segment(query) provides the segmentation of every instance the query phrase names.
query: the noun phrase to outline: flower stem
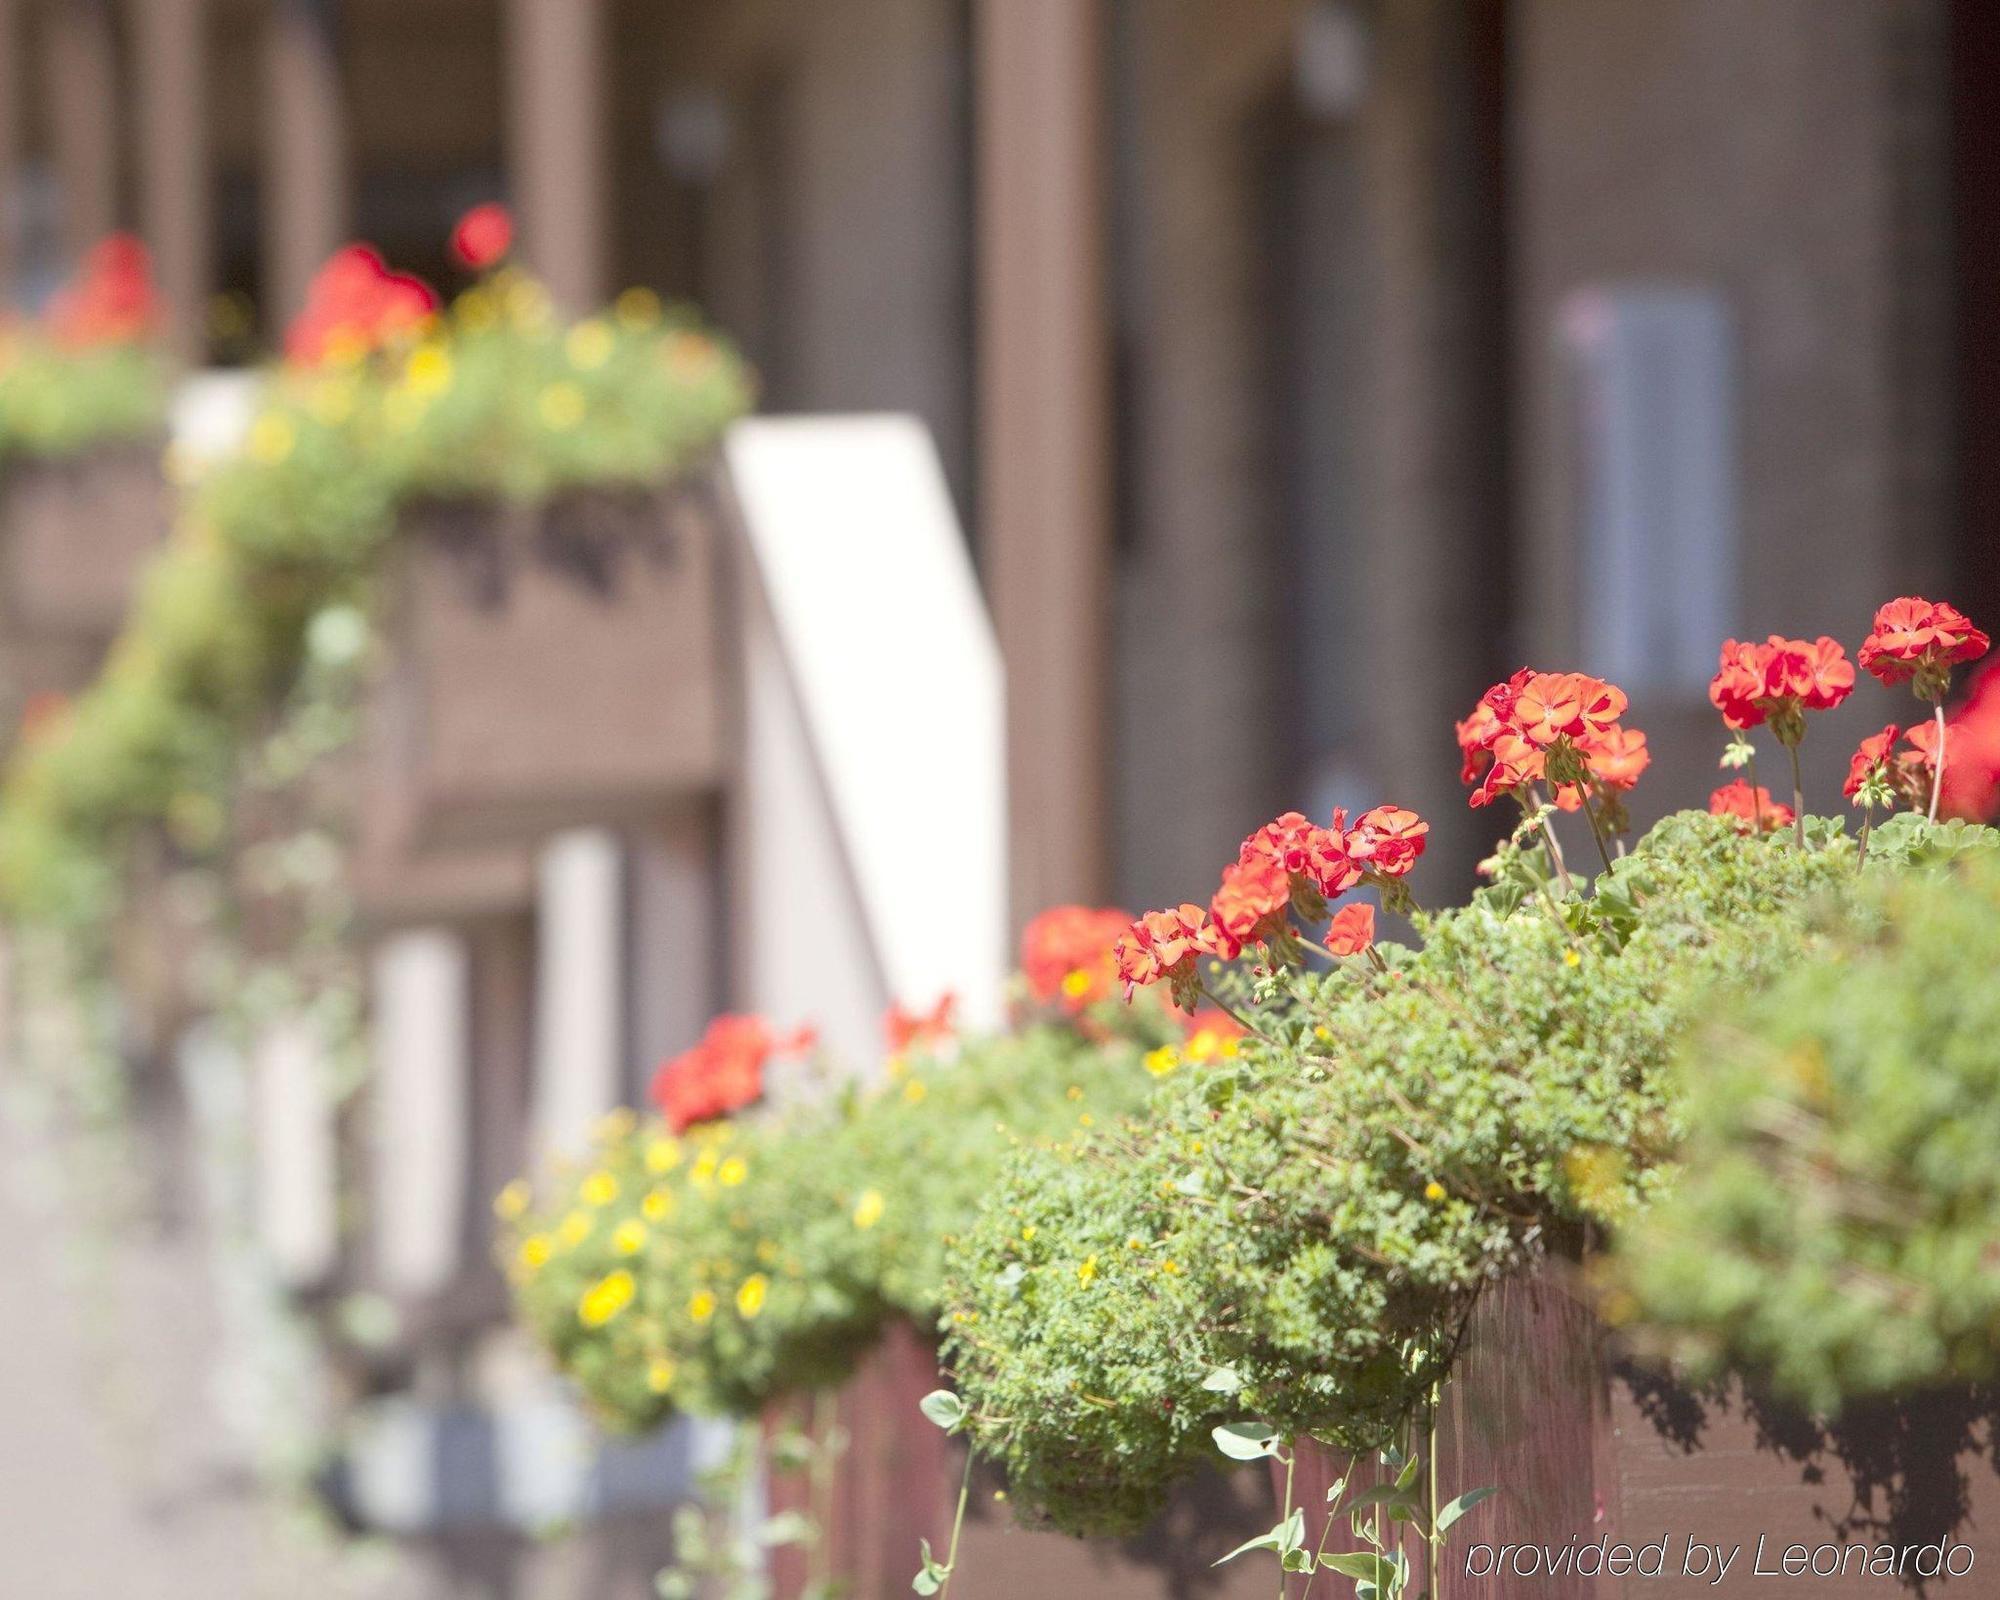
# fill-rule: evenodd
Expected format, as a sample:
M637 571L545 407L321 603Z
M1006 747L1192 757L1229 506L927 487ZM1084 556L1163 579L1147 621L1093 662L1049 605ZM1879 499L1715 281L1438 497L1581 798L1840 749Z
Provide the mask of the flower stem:
M1786 746L1790 760L1793 779L1794 818L1795 838L1800 850L1805 849L1804 819L1805 815L1801 771L1797 743L1787 741Z
M1945 770L1946 754L1946 723L1944 709L1941 696L1934 707L1937 736L1937 744L1932 789L1929 803L1928 820L1932 823L1937 822L1941 794L1942 778Z
M1866 858L1872 824L1872 816L1864 809L1864 818L1860 834L1857 855L1857 873L1864 866Z
M949 1591L956 1573L957 1555L961 1532L969 1497L969 1484L973 1461L973 1451L968 1443L945 1565L945 1577L939 1592L939 1600L948 1600Z
M1280 1510L1279 1526L1288 1526L1291 1517L1297 1450L1297 1440L1293 1439L1291 1452L1285 1457L1285 1474L1283 1500ZM1279 1565L1279 1582L1277 1600L1287 1600L1287 1575L1281 1558Z
M1593 839L1607 875L1611 874L1614 870L1612 861L1606 846L1605 838L1594 809L1587 797L1583 809L1590 826Z

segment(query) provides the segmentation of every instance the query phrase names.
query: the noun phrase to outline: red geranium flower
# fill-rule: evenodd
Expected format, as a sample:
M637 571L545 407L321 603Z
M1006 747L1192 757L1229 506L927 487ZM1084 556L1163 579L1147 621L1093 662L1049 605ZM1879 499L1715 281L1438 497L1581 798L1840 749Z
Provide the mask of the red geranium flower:
M1058 1005L1074 1016L1108 996L1117 974L1112 948L1133 919L1128 911L1068 905L1047 909L1029 922L1022 935L1021 966L1030 995L1040 1004Z
M1349 860L1360 865L1365 873L1383 877L1401 877L1409 872L1425 849L1429 824L1411 810L1384 804L1364 813L1345 835L1344 850Z
M1540 780L1544 776L1545 754L1515 732L1508 730L1501 733L1489 748L1491 762L1479 786L1470 797L1470 805L1482 807Z
M1360 954L1372 945L1374 938L1374 908L1366 902L1356 902L1344 906L1334 915L1325 937L1325 946L1329 953L1339 958Z
M1651 762L1645 733L1641 730L1618 727L1581 743L1591 777L1603 788L1622 791L1632 788Z
M933 1050L949 1041L954 1033L953 1015L956 1005L956 995L946 991L928 1012L909 1010L896 1003L891 1004L884 1016L883 1026L890 1055L904 1055L913 1050Z
M60 343L75 347L134 342L148 338L156 329L160 314L160 301L153 283L150 257L145 245L135 235L120 233L105 237L86 252L73 279L52 297L44 314L51 335Z
M671 1128L678 1133L693 1125L723 1117L762 1098L764 1068L773 1055L811 1049L815 1036L811 1029L800 1029L789 1035L776 1035L765 1020L754 1016L726 1014L713 1019L697 1044L662 1064L651 1083L650 1096Z
M1628 700L1621 689L1583 673L1537 673L1531 674L1515 695L1511 715L1504 718L1510 727L1537 748L1545 751L1562 740L1579 740L1607 732L1625 711Z
M1729 728L1740 731L1774 720L1783 735L1803 729L1797 717L1805 710L1832 709L1851 693L1855 682L1854 668L1838 642L1824 635L1813 641L1771 635L1763 644L1728 639L1721 648L1719 670L1710 683L1709 696Z
M286 333L286 358L303 365L315 365L336 354L358 357L418 328L438 309L438 297L430 287L414 276L391 271L372 246L352 244L342 248L322 267L308 288L307 303Z
M1265 944L1282 933L1291 901L1291 879L1281 862L1272 855L1258 854L1224 867L1220 886L1211 900L1209 911L1210 939L1218 954L1233 960L1245 946Z
M1853 799L1872 776L1888 762L1900 730L1898 724L1887 724L1879 733L1863 738L1850 760L1850 769L1843 786L1843 796Z
M459 219L450 234L450 250L460 264L474 272L483 272L504 258L511 247L513 235L513 219L507 207L497 202L488 202L472 208Z
M1195 966L1198 957L1213 951L1213 936L1206 909L1188 902L1177 907L1149 912L1133 923L1117 940L1113 953L1128 1001L1135 989L1164 980L1170 983L1174 1002L1185 1010L1192 1009L1200 988Z
M1888 602L1877 610L1871 630L1858 651L1861 666L1888 685L1912 679L1921 698L1940 700L1951 666L1985 655L1991 640L1953 606L1916 597L1903 597Z
M1760 786L1754 788L1743 779L1737 779L1715 790L1709 798L1708 809L1710 814L1734 819L1742 832L1760 829L1766 833L1789 825L1795 820L1792 808L1775 801L1766 789Z

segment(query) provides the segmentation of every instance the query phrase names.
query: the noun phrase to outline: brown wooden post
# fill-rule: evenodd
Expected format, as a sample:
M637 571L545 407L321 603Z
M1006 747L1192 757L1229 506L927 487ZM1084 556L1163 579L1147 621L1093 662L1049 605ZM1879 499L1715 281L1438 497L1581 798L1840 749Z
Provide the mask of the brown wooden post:
M165 307L167 345L180 359L196 365L204 355L207 305L213 282L212 193L206 118L206 0L132 0L127 13L131 27L139 130L140 217Z
M977 8L980 487L984 565L1008 675L1009 800L1015 922L1058 900L1103 898L1109 880L1106 751L1109 730L1110 430L1104 247L1106 212L1102 146L1102 15L1092 0L981 0Z
M7 303L18 289L22 226L19 164L22 134L22 87L25 80L21 67L22 28L23 18L17 0L0 0L0 303Z
M508 129L511 182L524 260L545 282L559 305L576 312L596 305L606 295L606 142L603 113L607 101L604 11L600 0L509 0L507 13Z
M330 0L271 0L264 46L266 168L264 178L266 318L275 333L301 309L312 273L342 243L348 224L349 204L345 117Z
M66 251L74 258L117 226L118 137L115 42L108 0L58 0L43 19L43 40L47 58L43 78L50 124L53 162L61 194L61 234Z

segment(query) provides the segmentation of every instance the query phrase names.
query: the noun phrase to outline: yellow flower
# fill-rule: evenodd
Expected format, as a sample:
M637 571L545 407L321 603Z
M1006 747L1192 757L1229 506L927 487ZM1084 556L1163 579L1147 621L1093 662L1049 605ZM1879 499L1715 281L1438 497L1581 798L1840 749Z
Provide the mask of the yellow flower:
M1023 1227L1021 1231L1021 1238L1024 1243L1033 1241L1038 1231L1036 1225L1030 1224Z
M621 1269L604 1278L585 1293L579 1301L579 1318L586 1327L599 1327L609 1322L632 1302L637 1287L632 1272Z
M291 420L280 413L267 412L257 418L250 431L248 442L250 453L255 460L266 465L280 464L291 455L296 443L296 430Z
M657 1224L667 1219L674 1210L674 1199L670 1192L663 1189L655 1189L648 1192L641 1202L641 1212L646 1221Z
M1080 1086L1070 1085L1066 1091L1066 1098L1073 1102L1081 1100L1084 1096L1084 1092Z
M716 1308L716 1298L712 1292L705 1289L697 1291L691 1298L688 1307L688 1315L695 1323L704 1323L711 1319Z
M1426 1185L1424 1192L1426 1198L1433 1202L1443 1201L1447 1192L1442 1184L1435 1180L1431 1180Z
M1572 948L1565 951L1563 958L1564 964L1569 967L1574 968L1580 965L1581 959L1580 952Z
M1092 1255L1077 1267L1077 1277L1080 1284L1087 1286L1092 1283L1097 1275L1097 1255Z
M592 1231L593 1219L585 1212L573 1210L566 1215L556 1232L556 1243L565 1248L573 1248L583 1242Z
M629 1219L617 1226L612 1235L612 1241L615 1252L624 1255L637 1254L646 1244L647 1234L644 1224L634 1219Z
M675 1367L672 1361L664 1357L654 1357L649 1361L647 1376L648 1388L654 1395L664 1395L671 1388L675 1374Z
M612 353L614 346L614 336L608 325L599 318L590 318L576 324L570 331L565 340L565 350L571 365L580 370L591 370L603 365Z
M857 1200L852 1213L853 1225L858 1229L866 1230L875 1226L882 1218L885 1207L884 1197L878 1190L871 1188L864 1191Z
M1175 1261L1170 1258L1162 1261L1158 1270L1165 1275L1179 1275L1182 1269Z
M1187 1041L1187 1052L1189 1059L1197 1063L1206 1063L1218 1058L1230 1058L1237 1054L1237 1041L1233 1038L1226 1038L1210 1028L1202 1028L1191 1035Z
M923 1102L927 1094L927 1086L921 1078L912 1078L903 1086L902 1097L906 1103L913 1105Z
M595 1130L595 1136L598 1142L605 1144L613 1144L627 1137L636 1125L636 1114L628 1107L619 1107L608 1113L600 1119Z
M661 1136L653 1139L647 1144L644 1160L648 1171L655 1174L662 1174L676 1167L682 1158L681 1147L677 1139Z
M539 395L538 408L541 419L550 428L557 431L568 431L578 426L584 418L586 407L585 395L580 387L572 381L564 380L546 386Z
M736 1308L740 1316L747 1320L754 1319L763 1309L768 1291L768 1280L764 1274L758 1273L749 1277L740 1285L735 1298Z
M738 1187L747 1179L747 1162L740 1156L730 1156L722 1161L716 1171L717 1182L724 1187Z
M440 394L450 386L453 374L452 360L448 351L437 343L424 343L412 351L405 364L403 376L404 383L414 393L427 398Z
M618 296L613 309L620 323L627 328L636 331L656 326L664 312L660 298L652 289L636 286L627 289Z
M496 1216L503 1221L514 1221L524 1215L533 1199L530 1187L524 1180L516 1179L507 1184L496 1196L493 1202L493 1209Z
M1079 1115L1078 1119L1078 1125L1082 1127L1087 1128L1094 1126L1094 1117L1090 1112L1086 1112Z
M519 1264L524 1271L532 1274L548 1263L553 1253L549 1238L538 1234L529 1237L522 1242L518 1255Z
M1093 975L1088 969L1078 968L1067 972L1061 980L1059 986L1062 994L1068 999L1077 1000L1081 999L1089 993L1093 984Z
M1179 1063L1178 1052L1171 1046L1162 1046L1146 1053L1143 1059L1143 1064L1148 1072L1156 1076L1162 1076L1174 1070Z
M591 1173L585 1178L579 1189L579 1197L588 1205L599 1208L607 1207L619 1197L619 1186L615 1177L607 1171L599 1170Z
M689 1173L689 1182L697 1188L707 1188L714 1180L718 1164L718 1159L713 1150L704 1150L696 1159Z

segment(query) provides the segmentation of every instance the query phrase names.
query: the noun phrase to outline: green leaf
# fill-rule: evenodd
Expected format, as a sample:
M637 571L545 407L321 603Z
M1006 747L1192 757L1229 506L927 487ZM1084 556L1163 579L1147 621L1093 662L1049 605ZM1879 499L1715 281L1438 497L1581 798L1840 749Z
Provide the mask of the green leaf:
M788 1510L767 1518L756 1532L756 1542L766 1548L811 1543L817 1538L817 1531L811 1520L800 1511Z
M1395 1486L1398 1491L1408 1491L1415 1484L1421 1463L1421 1455L1413 1454L1397 1475Z
M1278 1437L1267 1424L1253 1421L1244 1421L1217 1426L1212 1431L1217 1448L1225 1455L1240 1462L1273 1457L1277 1453Z
M1497 1487L1483 1487L1468 1491L1454 1498L1439 1510L1437 1518L1437 1528L1440 1533L1450 1528L1468 1512L1486 1499L1497 1493Z
M1206 1391L1216 1393L1236 1393L1242 1386L1242 1376L1233 1368L1224 1366L1213 1370L1202 1380L1201 1388Z
M1341 1552L1322 1556L1320 1565L1349 1577L1382 1586L1392 1583L1399 1569L1394 1561L1378 1554L1366 1552Z
M1211 1566L1219 1566L1241 1555L1252 1551L1267 1550L1279 1551L1285 1548L1285 1538L1290 1525L1290 1518L1286 1521L1276 1525L1265 1533L1244 1542L1216 1560Z
M920 1402L920 1410L927 1419L947 1433L956 1433L967 1419L967 1411L962 1398L950 1390L940 1389L928 1393Z

